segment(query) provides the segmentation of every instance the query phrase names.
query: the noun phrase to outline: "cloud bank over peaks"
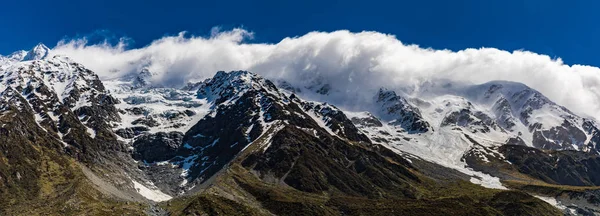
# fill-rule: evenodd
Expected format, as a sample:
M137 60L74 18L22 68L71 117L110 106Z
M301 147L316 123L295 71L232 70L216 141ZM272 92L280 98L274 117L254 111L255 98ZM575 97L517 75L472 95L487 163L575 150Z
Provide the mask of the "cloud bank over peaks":
M426 81L441 80L480 83L496 80L521 82L541 92L554 101L579 114L600 119L600 69L596 67L564 64L560 59L553 59L548 56L521 50L511 52L490 48L468 49L457 51L428 49L413 45L404 44L393 35L370 31L354 32L343 30L332 32L311 32L301 36L285 38L278 43L270 44L248 42L254 34L243 29L224 31L214 29L209 37L187 36L184 31L178 35L160 38L145 47L137 49L128 49L125 40L115 45L105 43L89 45L85 38L60 42L51 51L52 55L66 55L95 71L104 79L111 79L138 73L145 67L154 75L151 81L156 84L168 86L181 86L190 81L199 81L213 76L216 71L249 70L274 80L285 80L297 87L308 87L327 83L332 88L330 99L341 101L356 101L371 97L380 86L392 89L413 88Z

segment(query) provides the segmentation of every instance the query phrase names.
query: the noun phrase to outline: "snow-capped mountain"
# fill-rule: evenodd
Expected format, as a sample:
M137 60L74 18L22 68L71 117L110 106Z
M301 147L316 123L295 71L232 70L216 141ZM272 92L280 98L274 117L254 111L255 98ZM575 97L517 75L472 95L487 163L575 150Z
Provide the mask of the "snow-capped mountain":
M438 85L428 84L420 87L418 91L413 93L415 97L427 102L426 105L420 107L429 121L441 127L458 127L471 133L475 136L482 136L494 141L504 143L511 138L521 144L542 149L557 150L569 150L596 151L597 124L595 120L580 117L565 108L551 101L537 91L522 84L502 81L495 81L478 85L450 84Z
M104 183L95 185L115 185L126 194L116 194L112 188L103 192L122 198L140 196L153 201L165 201L181 195L192 196L208 192L233 202L253 202L262 211L278 214L281 210L271 201L281 200L280 193L303 201L302 206L328 206L324 212L348 207L346 202L337 201L327 204L311 202L332 197L352 197L366 200L391 199L439 199L437 182L467 181L484 187L508 190L507 180L532 180L561 185L600 186L600 175L586 171L594 170L600 146L600 127L595 119L581 117L548 99L539 92L519 83L497 81L481 84L456 83L433 80L412 88L384 86L377 91L363 93L372 95L371 101L349 110L330 101L312 101L303 99L314 93L326 96L330 92L340 92L323 80L307 87L293 86L284 80L278 80L276 84L256 73L245 71L219 72L204 81L177 88L163 87L152 82L153 72L144 67L133 76L102 80L91 70L65 56L49 56L50 48L40 44L29 51L21 51L0 59L0 122L7 121L0 128L0 136L13 139L13 134L27 134L17 140L34 145L38 142L61 143L58 151L85 163L102 177L87 177ZM552 169L537 170L522 161L534 161L549 167L548 158L569 161ZM569 171L570 178L557 178L560 169L571 169L578 160L586 160L582 168ZM585 207L599 210L597 202ZM520 153L528 151L537 153L529 155Z
M113 105L118 102L109 95L96 74L66 57L55 56L44 60L24 60L17 62L13 62L4 67L4 71L0 78L0 92L18 92L12 97L23 97L35 112L34 114L39 124L46 129L55 133L61 139L68 135L73 124L84 127L92 140L100 129L108 134L111 122L116 122L120 120ZM46 46L39 45L31 51L38 51ZM79 120L72 122L74 118Z
M25 56L23 57L22 61L40 60L45 58L49 56L48 55L50 50L46 45L40 43L33 48L34 49L29 50Z
M14 52L11 54L7 56L1 56L0 54L0 65L5 66L17 62L24 61L41 60L47 57L48 57L50 50L48 47L41 43L40 43L28 51L22 50Z

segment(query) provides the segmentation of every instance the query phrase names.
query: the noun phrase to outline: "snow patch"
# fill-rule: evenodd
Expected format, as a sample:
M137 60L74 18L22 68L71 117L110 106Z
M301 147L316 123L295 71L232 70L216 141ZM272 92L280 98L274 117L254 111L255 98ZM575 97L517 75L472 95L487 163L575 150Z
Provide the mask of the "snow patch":
M134 183L134 188L136 189L139 194L150 200L158 202L166 201L172 199L172 197L164 193L157 189L153 189L149 188L138 182L134 180L132 180L133 185Z
M86 130L89 135L91 138L95 138L96 134L96 131L95 130L91 128L86 126Z

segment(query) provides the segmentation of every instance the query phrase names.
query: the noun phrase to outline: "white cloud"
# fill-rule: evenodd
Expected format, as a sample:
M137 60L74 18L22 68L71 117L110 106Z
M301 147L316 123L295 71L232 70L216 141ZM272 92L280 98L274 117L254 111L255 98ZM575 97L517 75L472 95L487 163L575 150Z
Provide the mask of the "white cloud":
M88 45L85 39L60 42L53 50L53 54L64 54L94 70L104 79L118 77L139 71L143 67L148 67L155 75L154 82L170 85L182 85L189 81L197 81L210 77L218 70L250 70L272 79L283 78L299 86L306 86L315 77L320 77L329 82L334 89L341 90L345 96L344 100L351 99L358 91L371 90L384 86L390 88L409 85L434 78L467 81L479 83L495 80L504 80L521 82L538 90L556 102L578 113L600 118L600 68L577 65L567 66L559 59L553 59L548 56L525 51L508 52L492 48L467 49L456 52L421 48L416 45L405 45L394 36L375 32L366 32L354 33L346 31L324 32L312 32L299 37L287 38L275 44L244 43L244 39L251 38L253 34L242 29L236 29L224 32L215 29L209 38L197 37L186 37L184 33L159 39L144 48L134 49L126 49L125 41L113 46L106 44Z

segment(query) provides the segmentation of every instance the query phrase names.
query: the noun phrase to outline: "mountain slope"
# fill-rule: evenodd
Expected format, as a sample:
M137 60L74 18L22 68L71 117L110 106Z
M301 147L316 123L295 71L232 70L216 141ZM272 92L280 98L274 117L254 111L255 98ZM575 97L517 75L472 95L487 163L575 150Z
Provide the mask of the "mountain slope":
M442 81L428 81L422 85L402 90L398 93L391 90L380 89L375 95L372 104L361 104L343 103L353 111L344 111L359 129L375 143L383 145L406 157L422 159L454 169L471 176L471 181L489 187L504 188L502 181L508 180L543 181L550 184L595 186L596 173L587 171L596 169L593 161L597 154L598 124L595 120L578 116L565 108L551 101L540 93L524 85L517 83L498 81L477 85ZM397 124L397 120L380 111L389 109L387 103L380 103L382 98L399 98L396 107L407 107L403 110L414 110L411 114L400 115L406 118L418 117L419 121L411 122L425 122L432 128L422 133L412 133L406 130L406 125ZM515 151L506 151L511 148L528 148L539 149L546 161L537 163L545 166L529 164L535 159L515 155ZM294 92L305 92L311 90L294 87L287 84L285 89L295 89ZM594 203L591 212L597 212L600 206ZM565 178L562 173L569 173ZM504 145L521 145L514 147Z
M136 192L130 176L140 176L134 172L129 172L134 166L125 146L112 131L113 123L121 120L114 105L119 102L109 94L96 74L68 58L59 56L49 57L45 55L36 60L13 59L1 67L0 80L0 115L3 121L1 125L2 137L2 171L1 178L3 186L2 211L9 215L18 214L53 212L57 214L81 214L87 212L98 214L111 214L118 211L124 214L142 214L146 208L129 202L145 199ZM94 182L86 178L90 176L81 170L80 165L89 168L109 184L114 185L120 190L121 198L116 200L114 194L107 193ZM73 203L67 207L64 203Z
M27 104L26 99L20 96L11 87L2 93L0 120L0 175L0 215L35 215L52 213L65 215L88 214L131 214L135 215L142 214L145 210L139 206L124 202L116 201L94 189L94 185L86 178L75 160L66 154L63 143L46 130L40 127L31 113L35 112Z
M221 72L201 84L198 96L220 104L187 133L183 141L198 158L203 157L197 165L191 165L189 176L205 183L201 195L188 198L175 199L172 203L179 208L172 207L171 211L188 214L198 214L221 210L202 207L198 200L212 200L223 197L236 201L234 212L239 211L258 214L272 213L277 214L340 214L345 211L388 214L392 211L416 214L415 207L420 208L424 214L446 214L451 211L460 214L476 213L483 215L509 213L491 201L502 196L498 191L482 188L459 179L446 179L440 183L422 174L407 160L389 150L373 144L354 127L342 111L331 105L304 101L293 95L281 94L273 84L251 73L239 71L228 73ZM513 203L525 214L555 214L558 213L545 203L537 201L529 203L524 196L521 204ZM443 208L427 205L434 198L440 196L439 188L455 190L449 199L439 202L449 207ZM389 206L389 199L413 204L410 208L367 208L364 203L378 203ZM485 202L476 205L472 202L463 203L468 207L460 210L450 207L459 200L460 195ZM449 169L430 163L436 169L452 173ZM212 175L212 180L205 180ZM461 187L470 188L464 191Z

